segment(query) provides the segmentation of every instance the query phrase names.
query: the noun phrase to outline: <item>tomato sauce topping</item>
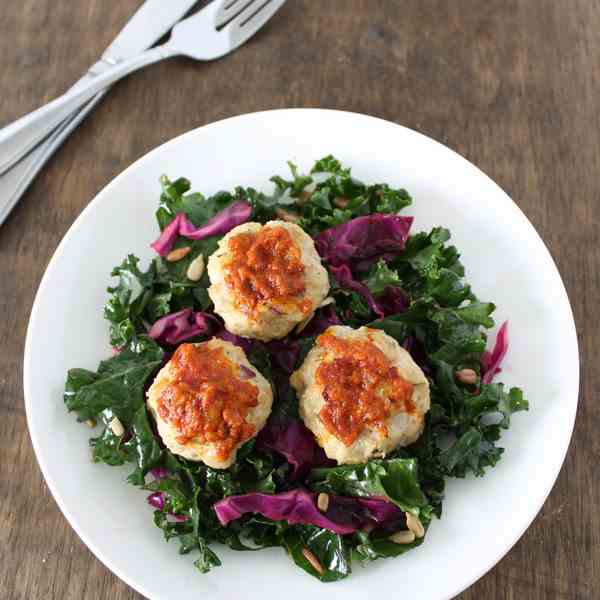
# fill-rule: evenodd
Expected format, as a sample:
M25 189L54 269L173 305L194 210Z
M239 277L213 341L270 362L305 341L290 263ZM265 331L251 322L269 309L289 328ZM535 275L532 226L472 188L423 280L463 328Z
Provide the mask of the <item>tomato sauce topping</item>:
M340 338L330 332L326 332L317 338L317 344L329 354L316 371L316 382L323 387L324 405L319 414L322 423L329 432L347 446L351 445L365 428L375 430L387 436L386 420L399 412L414 412L415 406L411 399L414 385L401 377L397 369L379 348L370 340L362 339Z
M250 409L258 404L258 388L238 376L238 366L229 359L221 347L210 348L205 345L182 344L176 350L171 360L173 381L163 390L157 404L157 410L160 417L171 424L177 431L177 441L183 445L194 437L203 443L212 443L216 445L218 457L224 461L235 447L252 436L255 430L254 426L245 421Z
M249 314L255 314L260 303L266 302L275 307L279 306L284 309L291 304L298 307L303 313L309 313L313 304L308 300L298 300L298 296L305 293L304 266L301 260L301 251L286 228L279 226L264 227L257 233L241 233L232 237L228 243L231 260L225 267L226 273L225 278L228 286L234 291L238 305Z

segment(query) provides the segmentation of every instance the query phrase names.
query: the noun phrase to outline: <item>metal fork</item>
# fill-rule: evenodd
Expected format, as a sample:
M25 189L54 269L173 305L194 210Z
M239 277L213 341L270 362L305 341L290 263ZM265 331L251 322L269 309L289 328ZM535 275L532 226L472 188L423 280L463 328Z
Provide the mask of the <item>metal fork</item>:
M163 59L183 55L198 60L210 60L222 57L240 46L259 30L274 14L284 4L285 0L225 0L212 3L199 12L176 25L168 42L133 58L119 63L105 72L96 76L89 84L79 86L20 120L20 131L43 126L44 122L68 111L74 114L98 92L135 70ZM4 199L0 194L0 225L46 161L66 137L77 121L76 117L72 122L53 134L53 147L45 148L42 153L38 148L22 160L23 165L18 164L0 178L0 190L9 189Z

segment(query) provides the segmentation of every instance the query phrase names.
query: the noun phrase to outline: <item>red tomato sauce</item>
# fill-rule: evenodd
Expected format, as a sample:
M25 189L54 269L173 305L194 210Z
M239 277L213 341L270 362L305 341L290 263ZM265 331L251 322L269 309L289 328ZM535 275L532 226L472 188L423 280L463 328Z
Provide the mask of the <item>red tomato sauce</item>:
M258 233L241 233L232 237L228 243L231 259L225 268L226 273L225 278L227 284L234 293L238 304L247 314L255 314L260 303L267 302L272 306L279 306L283 308L290 304L298 306L302 312L307 313L312 309L312 303L308 300L297 300L306 291L304 273L305 269L301 259L301 251L286 228L280 226L264 227Z
M196 437L201 443L212 443L216 445L218 457L223 460L229 456L233 448L250 438L255 430L254 426L246 422L247 413L258 404L258 391L257 387L239 377L237 365L228 358L222 348L209 348L205 345L182 344L176 350L170 362L174 379L162 392L157 404L157 410L160 417L171 424L177 431L177 442L184 444Z
M316 370L316 382L323 387L324 405L319 414L322 423L329 432L348 447L353 443L364 429L376 430L383 435L388 434L386 422L390 417L400 412L415 412L415 406L411 399L414 385L402 378L386 356L372 341L343 338L338 337L331 332L326 332L317 338L317 344L330 355Z

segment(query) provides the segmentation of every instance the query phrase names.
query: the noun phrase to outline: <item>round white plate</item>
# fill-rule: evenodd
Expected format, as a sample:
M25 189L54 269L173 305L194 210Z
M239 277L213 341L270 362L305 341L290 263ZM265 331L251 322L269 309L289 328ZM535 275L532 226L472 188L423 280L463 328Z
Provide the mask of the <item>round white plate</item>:
M32 441L47 484L73 528L97 557L128 584L149 598L276 599L337 598L363 600L366 589L372 597L404 597L435 600L453 597L489 570L518 540L541 507L558 474L570 440L577 406L579 366L575 328L567 295L552 258L531 224L505 193L481 171L449 149L412 130L368 116L325 110L279 110L235 117L197 129L163 145L125 170L91 202L68 231L46 270L32 310L24 358L25 405ZM425 545L399 558L378 561L363 568L356 562L352 576L338 583L323 585L297 568L281 549L239 553L217 546L224 565L203 576L194 569L192 556L178 556L176 544L165 544L142 492L124 482L128 470L90 463L87 442L91 432L64 409L62 394L66 371L72 366L94 369L110 352L102 311L111 269L129 253L136 253L145 264L153 255L149 245L157 235L154 213L158 203L160 174L191 178L193 189L207 194L241 185L270 190L269 176L286 173L288 158L307 170L314 160L331 153L351 167L355 176L367 182L385 182L408 189L415 202L405 213L415 216L414 232L440 224L450 228L477 296L497 303L496 323L509 319L510 348L499 380L523 387L532 410L516 415L501 444L507 448L501 462L482 479L453 480L448 484L443 519L432 524Z

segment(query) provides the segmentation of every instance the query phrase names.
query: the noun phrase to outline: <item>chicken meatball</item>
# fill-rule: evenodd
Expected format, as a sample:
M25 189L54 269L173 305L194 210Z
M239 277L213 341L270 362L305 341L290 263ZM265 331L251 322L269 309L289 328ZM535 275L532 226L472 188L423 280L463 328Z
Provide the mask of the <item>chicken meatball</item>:
M407 351L383 331L364 327L356 330L346 326L332 326L319 336L301 367L291 376L291 383L299 395L300 414L307 427L311 430L329 458L334 459L340 464L364 463L373 457L382 457L398 446L405 446L415 442L423 430L424 416L430 407L429 384L421 369L416 365Z
M263 225L256 223L246 223L234 228L220 241L218 249L210 256L207 268L211 284L208 293L215 306L215 312L223 318L227 329L237 335L267 341L285 336L298 324L308 319L327 295L329 288L328 276L316 251L313 240L297 225L282 221L271 221Z
M273 396L269 382L249 362L243 350L229 342L214 338L209 341L195 344L183 344L179 346L168 363L160 370L147 394L147 405L156 422L159 434L165 444L173 453L194 461L201 461L212 468L225 469L235 462L237 451L243 443L255 436L264 425L271 411Z

